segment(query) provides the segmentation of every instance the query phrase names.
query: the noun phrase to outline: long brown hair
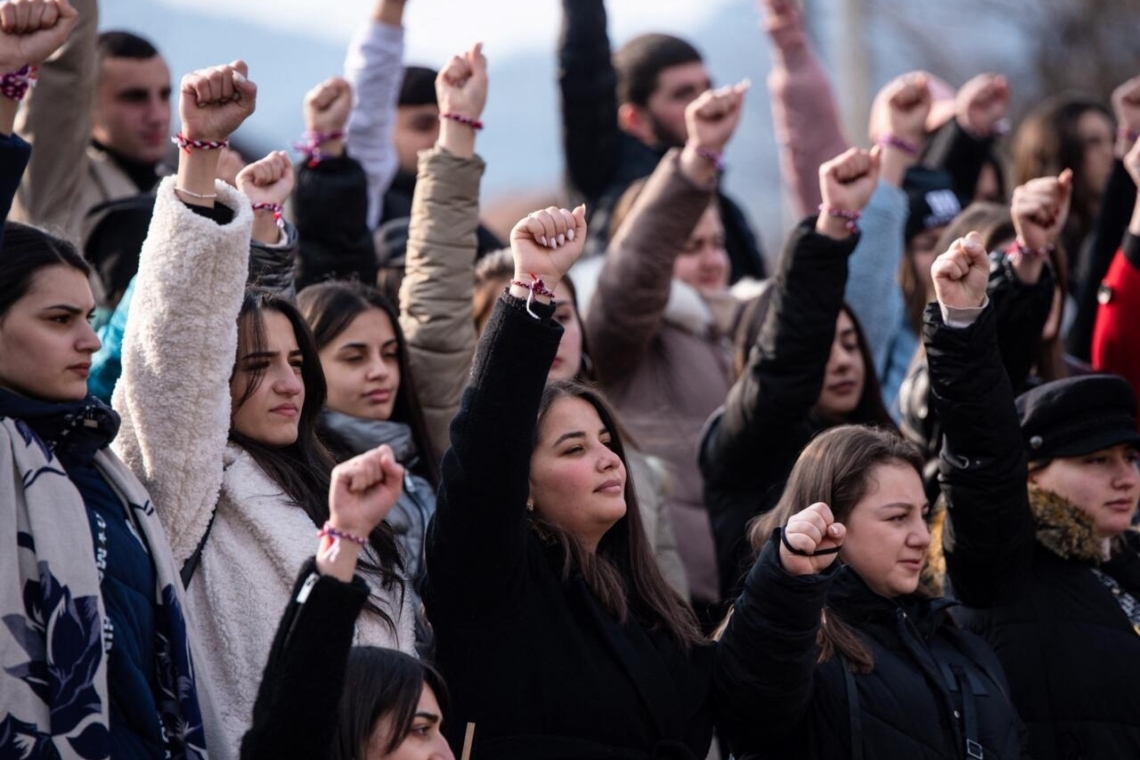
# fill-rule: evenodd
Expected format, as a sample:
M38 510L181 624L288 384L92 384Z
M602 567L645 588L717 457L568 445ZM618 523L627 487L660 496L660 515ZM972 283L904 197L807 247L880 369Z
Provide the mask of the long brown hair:
M291 325L302 356L301 377L305 392L298 423L298 436L294 443L283 447L271 446L244 435L231 427L228 439L243 448L282 491L292 504L302 509L318 528L329 519L328 495L333 459L317 434L318 420L326 398L326 386L315 341L302 315L292 302L270 291L251 288L246 291L238 318L238 357L263 351L268 344L264 316L266 312L273 311L285 316ZM403 594L402 564L393 531L383 522L369 535L369 547L359 561L360 571L382 589L399 588ZM234 413L253 395L264 378L265 368L251 371L241 395L232 402ZM371 595L365 609L381 618L395 634L394 617L378 604L376 595Z
M754 521L748 533L752 547L758 551L768 542L776 529L786 524L791 516L812 504L822 502L829 506L836 521L844 522L858 502L868 493L871 472L879 465L900 464L912 467L921 478L924 461L919 449L892 430L852 425L832 427L818 436L801 452L790 475L781 498L774 508ZM820 649L819 661L823 662L840 653L854 672L869 672L875 667L871 651L855 630L825 606L817 639Z
M593 555L569 533L552 523L535 516L531 525L543 539L561 544L564 558L562 575L565 580L576 570L581 572L588 586L603 607L617 620L624 622L631 612L641 620L664 629L684 649L704 640L693 612L682 598L667 584L652 553L640 512L626 454L613 413L599 391L574 381L565 380L549 383L541 399L536 429L556 402L565 398L581 398L595 409L612 440L611 446L626 468L625 498L626 513L605 533Z

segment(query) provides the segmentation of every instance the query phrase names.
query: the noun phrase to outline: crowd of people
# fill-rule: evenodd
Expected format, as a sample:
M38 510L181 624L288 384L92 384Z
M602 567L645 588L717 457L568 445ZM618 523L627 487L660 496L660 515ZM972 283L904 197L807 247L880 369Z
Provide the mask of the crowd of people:
M1118 86L1110 104L1062 93L1035 106L1006 141L1011 82L984 72L956 90L929 71L895 77L875 96L866 138L843 135L831 86L793 0L762 0L759 13L774 52L769 88L786 191L802 217L769 267L744 209L720 190L725 148L739 129L749 82L716 87L696 47L678 37L647 33L611 51L604 0L565 0L558 54L566 172L565 203L528 213L502 241L479 220L482 161L475 148L490 84L479 43L432 70L403 64L403 0L379 0L347 50L345 71L306 92L300 159L280 150L247 162L229 139L257 110L257 76L241 60L172 77L157 47L129 30L99 31L97 0L0 0L0 758L220 758L662 760L873 757L1066 760L1140 758L1140 427L1140 76Z

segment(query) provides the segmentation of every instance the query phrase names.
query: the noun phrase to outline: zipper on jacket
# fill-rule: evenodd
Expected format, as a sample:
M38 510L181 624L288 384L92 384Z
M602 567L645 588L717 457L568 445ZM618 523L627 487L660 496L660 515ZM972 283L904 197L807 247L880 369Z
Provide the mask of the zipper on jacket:
M317 573L314 572L309 574L298 593L295 601L299 604L304 604L308 598L314 585L316 584L320 577Z

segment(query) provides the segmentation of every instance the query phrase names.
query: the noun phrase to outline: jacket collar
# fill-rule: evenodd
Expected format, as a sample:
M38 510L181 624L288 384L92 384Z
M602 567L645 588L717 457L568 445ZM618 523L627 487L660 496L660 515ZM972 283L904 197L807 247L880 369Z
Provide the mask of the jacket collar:
M1080 509L1056 493L1032 486L1028 487L1029 504L1034 518L1037 543L1063 559L1075 559L1099 564L1103 561L1102 544L1094 535L1092 520Z
M848 566L843 566L828 592L827 606L832 609L845 621L854 624L880 622L885 623L895 621L900 610L906 612L914 624L927 635L945 622L948 610L958 603L944 597L930 597L917 593L895 598L885 597L873 591L859 575Z

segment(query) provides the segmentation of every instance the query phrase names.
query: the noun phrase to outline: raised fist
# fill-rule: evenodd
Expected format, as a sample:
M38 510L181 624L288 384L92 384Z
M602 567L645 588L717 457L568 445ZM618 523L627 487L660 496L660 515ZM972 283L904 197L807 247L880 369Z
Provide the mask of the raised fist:
M183 134L190 139L208 141L225 141L255 111L257 86L247 78L248 68L244 62L236 61L232 64L217 66L192 72L183 76L180 88L180 113Z
M1140 76L1130 79L1117 87L1112 94L1112 103L1117 122L1120 128L1129 132L1140 132Z
M723 152L725 146L731 138L740 121L744 95L751 83L745 80L737 84L706 91L694 100L686 107L685 116L689 140L699 147L718 153Z
M1045 177L1032 180L1014 189L1011 204L1011 214L1018 238L1023 245L1033 249L1041 249L1056 242L1067 220L1072 193L1072 171L1067 169L1057 177Z
M332 470L329 495L330 522L336 529L365 538L381 523L399 499L403 489L404 468L398 462L391 448L386 444L341 463Z
M898 77L887 84L877 95L872 107L870 123L870 137L874 143L886 135L891 134L918 145L924 141L926 130L925 125L932 106L932 96L927 76L922 72L913 72Z
M78 12L65 0L9 0L0 4L0 74L15 71L26 65L39 65L52 55L67 39L78 18Z
M954 241L949 250L939 256L932 265L931 273L938 301L942 305L953 308L979 308L985 301L989 276L989 261L979 233L971 232L965 237Z
M800 11L794 0L762 0L756 4L764 11L763 27L780 51L786 53L801 49L806 46L807 40Z
M294 174L289 156L285 151L273 151L263 158L247 166L238 173L236 181L238 189L249 198L252 203L268 203L283 205L291 194L294 184Z
M438 103L441 113L455 114L478 120L483 112L488 92L487 61L482 52L482 43L475 43L471 49L464 54L453 56L437 77L435 83Z
M983 73L973 78L960 88L955 100L956 119L961 127L973 134L983 138L992 136L997 132L999 122L1005 117L1010 101L1010 87L1005 77L990 73Z
M353 101L352 86L342 77L331 77L308 91L304 98L303 112L306 129L313 132L333 132L344 131L350 115Z
M572 211L551 206L544 210L534 212L518 222L511 231L510 243L515 266L516 277L529 282L532 275L542 279L551 291L581 255L586 237L585 206L580 206Z
M792 516L783 530L783 539L795 549L813 556L800 555L793 552L782 542L779 550L781 563L786 572L792 575L806 575L817 574L831 565L839 554L833 550L842 546L846 533L845 526L835 520L830 508L826 504L816 503Z
M821 165L819 172L821 195L824 204L827 208L858 212L864 208L874 191L878 180L879 160L880 152L877 147L869 151L856 148L851 148L839 156Z

